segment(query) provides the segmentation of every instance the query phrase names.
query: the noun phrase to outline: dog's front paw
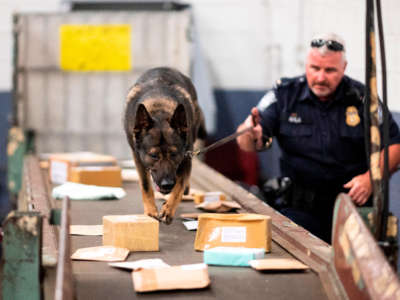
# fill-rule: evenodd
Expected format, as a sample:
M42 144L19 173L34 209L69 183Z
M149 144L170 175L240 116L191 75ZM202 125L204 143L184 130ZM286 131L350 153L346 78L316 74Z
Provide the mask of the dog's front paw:
M164 204L159 214L158 215L158 220L162 222L163 222L168 225L172 222L174 214L170 208L165 204Z
M146 209L145 207L144 214L146 215L154 218L158 220L159 220L159 217L158 212L156 208L150 209Z

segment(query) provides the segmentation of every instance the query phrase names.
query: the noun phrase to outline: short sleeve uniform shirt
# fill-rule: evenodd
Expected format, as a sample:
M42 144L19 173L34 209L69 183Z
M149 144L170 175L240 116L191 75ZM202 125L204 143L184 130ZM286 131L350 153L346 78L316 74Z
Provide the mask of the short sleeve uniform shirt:
M261 124L265 134L275 136L280 146L282 153L280 164L282 175L291 177L295 181L307 186L326 185L342 185L355 176L365 172L368 168L368 160L366 156L364 133L364 105L363 101L364 85L350 77L344 76L331 100L322 103L312 92L307 84L305 75L297 77L279 80L274 88L267 92L257 106L261 115ZM390 144L400 143L400 135L398 126L389 114L389 126Z

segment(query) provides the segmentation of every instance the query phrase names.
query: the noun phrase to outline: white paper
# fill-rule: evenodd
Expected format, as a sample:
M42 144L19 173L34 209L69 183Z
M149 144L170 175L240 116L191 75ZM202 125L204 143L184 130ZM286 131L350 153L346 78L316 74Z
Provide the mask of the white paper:
M109 263L110 266L119 268L135 270L142 269L152 269L157 268L170 267L171 266L167 264L161 259L144 259L142 260L133 261L125 262L113 263Z
M56 161L51 161L51 163L50 168L51 172L50 176L51 182L59 184L63 183L67 181L68 169L68 165L66 162Z
M121 174L123 181L139 181L139 177L138 173L136 169L122 169Z
M197 270L206 269L207 267L208 266L204 263L200 263L196 264L192 264L184 265L180 266L182 270Z
M221 236L221 241L224 242L233 242L242 243L246 242L246 227L244 226L233 226L229 227L222 227Z
M220 200L220 196L223 194L220 192L207 192L206 194L205 192L204 198L204 202L216 202Z
M63 184L54 188L53 187L52 196L53 198L60 199L66 196L70 197L71 200L81 200L79 199L87 200L110 199L116 198L119 199L126 195L125 191L121 188L115 187L110 187L90 185L83 184L70 182L67 182Z
M82 248L78 249L72 254L71 259L76 260L85 260L106 261L121 261L125 260L129 253L129 250L124 248L109 246L99 246L95 247Z
M103 235L103 225L70 225L70 234L72 235L76 235L95 236L99 236Z
M196 220L192 220L194 221L184 221L183 223L187 230L192 231L197 230L198 226L198 221Z

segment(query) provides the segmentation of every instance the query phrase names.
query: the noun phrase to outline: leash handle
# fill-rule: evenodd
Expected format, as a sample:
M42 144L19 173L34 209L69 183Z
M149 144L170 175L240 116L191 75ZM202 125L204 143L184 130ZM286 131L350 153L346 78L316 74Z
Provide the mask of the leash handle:
M248 131L252 130L254 128L255 120L254 116L252 114L253 125L246 128L238 132L232 134L226 137L221 139L206 147L192 151L187 151L185 155L191 158L193 157L209 151L218 147L232 140ZM271 147L272 142L272 138L263 135L266 139L265 145L264 145L262 149L256 150L259 151L263 151Z
M271 147L272 143L272 137L268 135L262 134L262 140L264 143L263 147L259 149L255 150L258 152L261 152L266 150ZM254 127L258 125L258 121L256 120L256 116L253 114L251 114L251 115L253 126ZM257 139L254 139L254 144L257 144Z

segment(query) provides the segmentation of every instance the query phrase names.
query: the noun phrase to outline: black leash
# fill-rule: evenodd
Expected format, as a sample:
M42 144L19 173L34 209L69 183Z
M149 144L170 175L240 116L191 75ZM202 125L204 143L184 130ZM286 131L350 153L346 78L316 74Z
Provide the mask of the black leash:
M238 132L232 134L219 140L204 148L192 151L187 151L185 154L191 158L212 150L233 140L237 137L243 134L248 131L252 130L255 126L250 126ZM271 146L272 142L272 138L271 137L267 137L266 141L264 146L260 151L267 149Z

